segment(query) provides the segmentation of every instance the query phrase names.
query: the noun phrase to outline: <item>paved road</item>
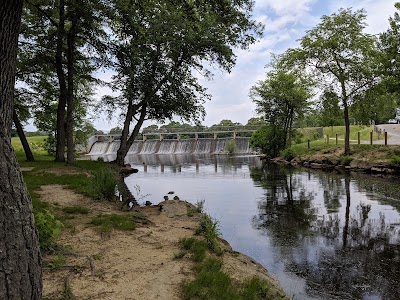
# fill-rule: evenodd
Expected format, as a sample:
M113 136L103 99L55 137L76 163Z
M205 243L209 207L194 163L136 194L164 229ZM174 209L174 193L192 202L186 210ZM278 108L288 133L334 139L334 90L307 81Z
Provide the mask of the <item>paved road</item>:
M383 125L378 125L376 126L382 130L382 132L386 131L388 134L388 144L391 145L400 145L400 124L381 124ZM380 140L378 141L374 141L374 144L384 144L384 140Z

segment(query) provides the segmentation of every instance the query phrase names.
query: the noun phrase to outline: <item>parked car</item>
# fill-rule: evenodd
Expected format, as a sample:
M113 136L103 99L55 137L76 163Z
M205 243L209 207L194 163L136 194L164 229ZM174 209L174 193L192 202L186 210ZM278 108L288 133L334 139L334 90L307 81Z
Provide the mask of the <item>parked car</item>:
M389 119L388 122L388 124L398 124L398 120L396 119Z

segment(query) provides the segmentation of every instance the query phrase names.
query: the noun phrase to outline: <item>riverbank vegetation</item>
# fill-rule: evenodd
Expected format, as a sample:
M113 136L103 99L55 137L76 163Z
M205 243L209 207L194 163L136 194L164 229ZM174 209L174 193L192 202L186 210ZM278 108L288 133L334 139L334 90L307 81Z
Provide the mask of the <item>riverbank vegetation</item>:
M341 139L344 154L349 156L352 152L350 145L352 140L358 140L358 131L363 139L370 134L361 127L357 132L351 130L351 124L379 124L398 115L395 110L399 105L399 81L397 61L399 61L399 52L392 49L398 49L399 43L398 34L400 26L400 3L396 3L394 16L389 18L389 29L376 36L365 33L366 23L366 10L341 9L329 16L322 16L320 22L302 37L298 48L288 49L282 54L274 56L265 80L258 81L250 90L250 94L256 105L256 112L267 122L267 126L254 134L252 143L270 157L278 156L280 151L291 147L293 138L297 144L302 142L301 130L291 130L292 127L325 126L332 126L332 130L326 130L318 136L313 135L306 138L312 141L323 134L327 137ZM332 131L335 125L343 126L344 131L336 127L336 132ZM287 149L286 153L296 151ZM284 137L279 133L285 131ZM268 148L268 144L275 145ZM384 138L380 136L372 138Z

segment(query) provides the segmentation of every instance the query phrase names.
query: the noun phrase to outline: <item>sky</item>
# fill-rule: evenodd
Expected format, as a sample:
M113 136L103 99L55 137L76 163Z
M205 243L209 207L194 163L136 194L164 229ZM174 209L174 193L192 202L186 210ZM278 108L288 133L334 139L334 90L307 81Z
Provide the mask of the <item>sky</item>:
M279 54L290 48L299 46L298 40L310 29L319 23L321 16L335 13L341 8L353 8L353 10L364 8L367 12L367 24L366 33L376 34L387 30L389 26L388 18L395 13L394 3L399 0L275 0L256 0L253 15L255 19L265 25L264 36L247 50L234 50L237 57L236 65L230 73L217 69L213 70L214 75L212 81L200 79L201 84L207 88L212 97L211 101L205 102L206 116L202 124L208 126L219 123L223 119L228 119L245 125L250 117L255 117L255 106L249 96L249 90L257 81L265 79L266 68L272 53ZM93 116L92 122L96 129L106 132L113 128L122 124L122 120L118 120L117 116L110 121L103 115ZM111 74L106 72L99 75L102 79L110 80ZM98 91L98 97L110 92L101 87ZM155 123L145 122L144 127Z

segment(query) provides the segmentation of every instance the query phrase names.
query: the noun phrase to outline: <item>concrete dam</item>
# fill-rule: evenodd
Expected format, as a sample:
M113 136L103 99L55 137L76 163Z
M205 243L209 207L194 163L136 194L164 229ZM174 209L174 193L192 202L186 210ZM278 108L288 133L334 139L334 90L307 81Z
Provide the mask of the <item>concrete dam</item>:
M225 147L227 140L233 140L236 145L235 154L249 154L254 153L250 146L248 137L237 137L235 138L202 138L194 139L196 138L184 139L165 139L161 140L151 139L134 141L128 152L128 155L135 154L213 154L223 154L227 152ZM111 155L116 154L120 144L120 140L112 140L106 141L95 141L92 145L88 154L89 155L94 156Z

